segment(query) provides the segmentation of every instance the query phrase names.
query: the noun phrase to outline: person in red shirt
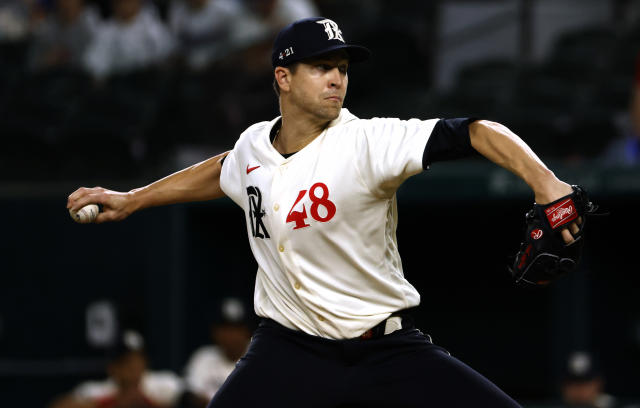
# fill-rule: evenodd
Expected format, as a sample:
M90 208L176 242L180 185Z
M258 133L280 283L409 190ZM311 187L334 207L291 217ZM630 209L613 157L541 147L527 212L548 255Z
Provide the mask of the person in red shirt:
M108 377L101 381L87 381L82 383L69 393L57 399L51 404L49 408L169 408L175 406L183 391L182 382L178 376L168 371L162 372L148 371L148 363L144 349L142 337L135 331L125 331L116 344L110 351L109 360L106 369Z

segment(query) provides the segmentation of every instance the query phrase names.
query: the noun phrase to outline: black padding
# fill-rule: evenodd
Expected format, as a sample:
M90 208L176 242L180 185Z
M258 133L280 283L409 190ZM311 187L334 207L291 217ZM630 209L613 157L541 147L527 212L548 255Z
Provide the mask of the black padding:
M452 160L469 156L475 154L476 152L471 145L469 133L469 124L477 120L477 118L455 118L451 119L440 119L436 124L428 141L423 154L423 168L427 169L429 165L437 161Z

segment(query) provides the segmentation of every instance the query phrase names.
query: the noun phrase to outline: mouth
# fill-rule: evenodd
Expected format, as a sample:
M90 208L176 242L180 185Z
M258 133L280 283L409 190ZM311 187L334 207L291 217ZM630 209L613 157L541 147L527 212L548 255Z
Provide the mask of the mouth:
M324 99L331 101L339 102L340 103L342 102L342 98L338 96L334 95L327 97Z

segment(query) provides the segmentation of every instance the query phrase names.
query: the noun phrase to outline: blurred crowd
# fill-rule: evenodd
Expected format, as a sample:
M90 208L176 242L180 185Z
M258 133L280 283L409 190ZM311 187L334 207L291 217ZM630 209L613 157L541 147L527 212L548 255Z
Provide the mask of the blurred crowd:
M118 161L113 175L131 175L132 166L150 157L167 158L162 155L179 144L206 144L214 148L229 147L249 118L277 114L277 106L268 85L255 87L255 83L270 84L269 75L271 44L276 32L292 20L320 14L312 0L173 0L169 2L146 0L1 0L0 5L0 132L5 135L6 154L2 158L7 163L19 155L25 168L32 167L53 176L80 165L66 161L77 155L99 167L103 158ZM52 161L53 169L42 168L45 161Z
M222 385L246 350L251 336L252 324L243 301L236 298L224 298L219 305L219 309L209 328L210 341L194 350L185 365L182 373L176 373L170 370L154 370L145 347L145 341L140 331L125 327L116 331L113 339L105 345L103 352L106 356L105 371L102 377L88 378L68 390L61 390L50 403L49 408L204 408L215 393Z
M84 379L67 390L59 390L50 401L47 408L205 408L213 396L222 386L248 348L254 324L243 301L234 297L220 299L209 327L209 341L196 347L186 361L181 372L154 369L145 347L145 340L138 330L126 328L117 330L111 342L104 343L105 364L102 376ZM524 407L549 408L640 408L640 402L617 397L608 392L606 378L596 352L577 349L569 352L564 359L555 394L551 398L541 402L523 403Z
M164 63L170 56L177 54L190 69L200 70L224 59L235 52L263 43L268 46L278 30L292 20L319 14L312 0L180 0L164 3L147 0L120 0L102 1L80 0L4 0L0 4L3 18L0 28L0 39L21 39L31 36L28 57L28 66L33 72L62 67L87 70L96 80ZM254 68L263 70L268 58L262 65Z
M636 165L640 160L640 96L640 62L635 63L640 52L640 22L581 27L557 37L549 56L541 64L509 59L480 61L461 68L451 89L441 91L432 83L434 66L437 62L439 2L405 0L404 7L377 0L0 0L0 132L3 136L0 163L3 180L69 180L81 170L85 180L160 176L231 147L242 130L252 123L278 115L277 101L271 87L270 51L275 32L293 20L314 15L330 16L347 28L351 40L374 49L374 60L352 78L347 106L360 116L440 117L476 116L504 123L520 135L541 155L571 161L595 158L608 165ZM400 66L402 75L387 76Z

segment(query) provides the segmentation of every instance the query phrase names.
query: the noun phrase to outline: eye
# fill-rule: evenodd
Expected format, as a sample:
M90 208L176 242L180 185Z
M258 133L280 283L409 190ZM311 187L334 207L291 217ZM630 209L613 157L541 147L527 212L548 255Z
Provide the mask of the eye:
M346 74L348 71L348 66L346 65L340 65L339 67L339 71L344 74Z

